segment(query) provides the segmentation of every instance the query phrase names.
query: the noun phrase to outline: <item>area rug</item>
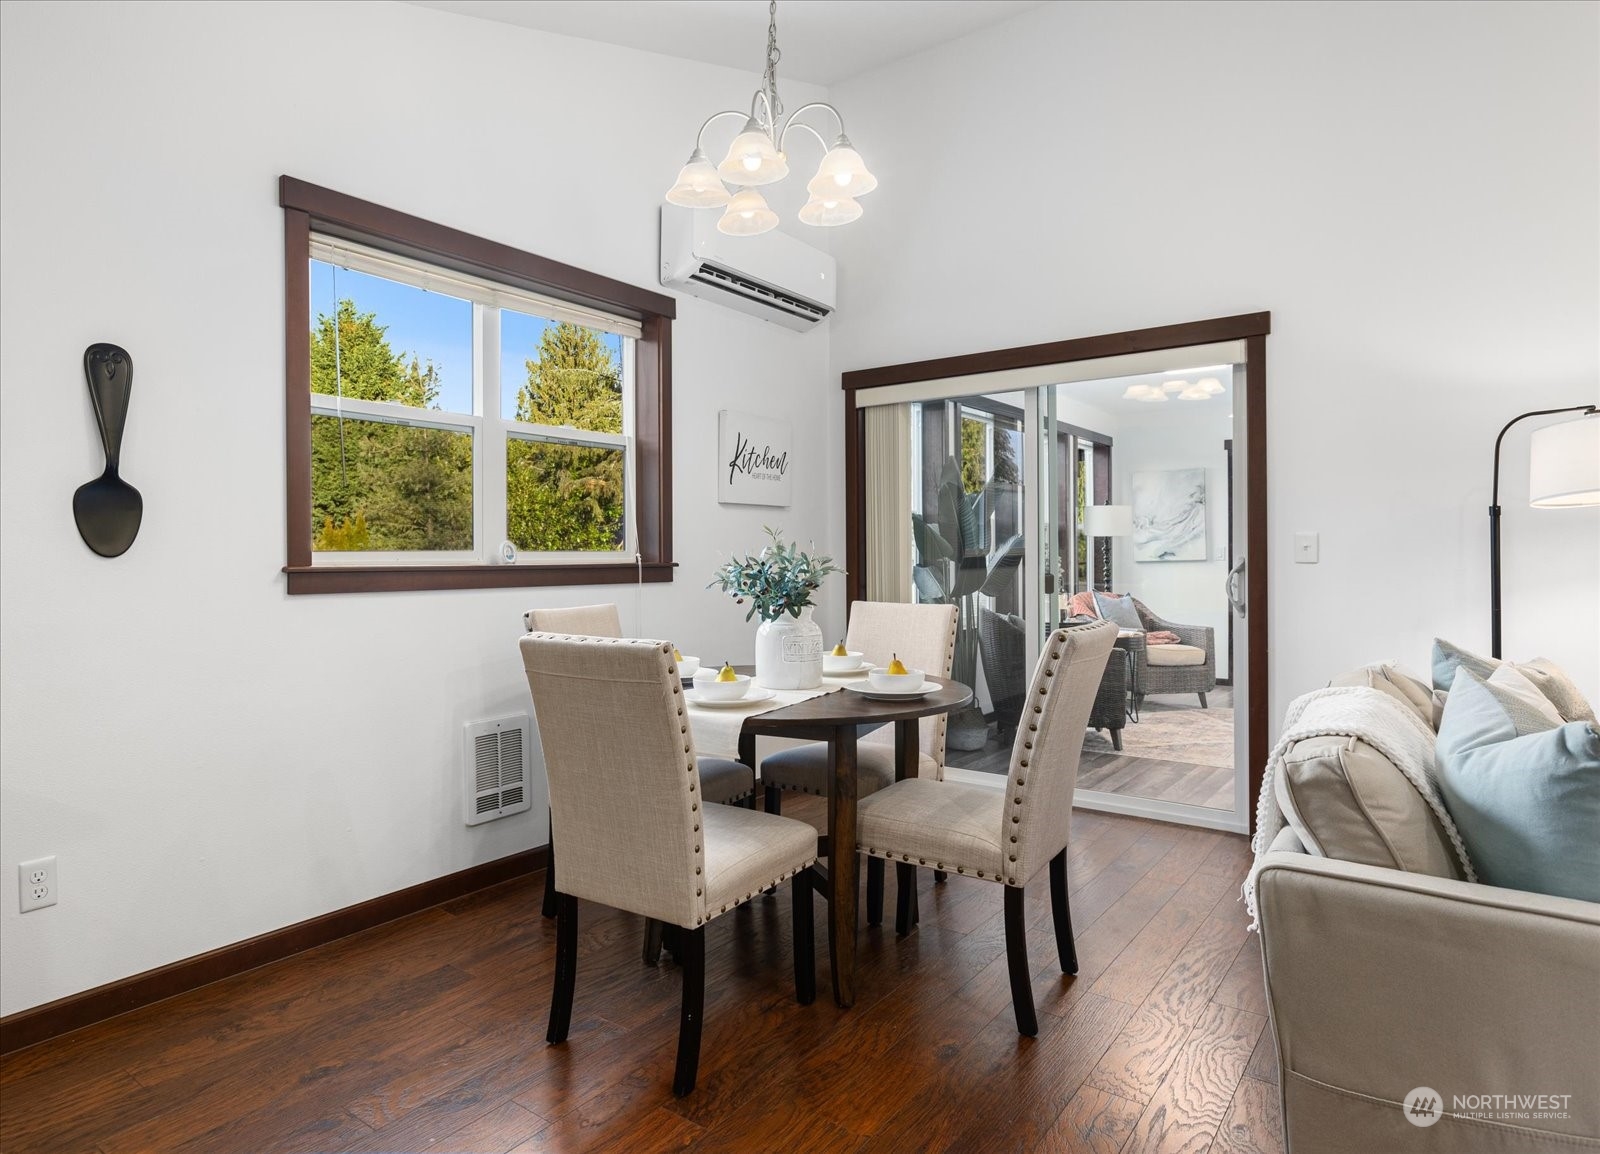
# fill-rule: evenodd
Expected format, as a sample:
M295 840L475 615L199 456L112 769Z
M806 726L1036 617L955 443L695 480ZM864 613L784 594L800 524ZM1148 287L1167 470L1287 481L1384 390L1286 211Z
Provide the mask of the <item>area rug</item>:
M1202 710L1198 705L1172 706L1147 699L1137 724L1131 721L1122 730L1123 750L1114 750L1109 731L1088 731L1083 748L1084 754L1101 753L1116 756L1145 758L1227 769L1234 765L1234 744L1233 709L1229 706L1215 706Z

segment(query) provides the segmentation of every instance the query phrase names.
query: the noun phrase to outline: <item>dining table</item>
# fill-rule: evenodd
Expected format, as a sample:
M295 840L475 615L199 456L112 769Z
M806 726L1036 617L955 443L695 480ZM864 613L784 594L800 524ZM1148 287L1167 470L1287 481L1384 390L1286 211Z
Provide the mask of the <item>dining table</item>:
M936 687L920 697L884 700L845 687L837 678L825 677L820 691L796 701L799 693L780 693L740 709L739 705L710 707L690 702L689 717L699 753L726 753L714 745L727 739L729 709L738 710L742 718L737 730L737 758L756 770L756 739L761 736L824 742L828 759L827 831L819 843L819 857L827 857L827 865L813 867L821 883L819 891L829 902L829 959L835 1004L848 1009L855 1001L856 930L859 890L859 858L856 852L858 737L864 731L891 724L895 727L895 779L916 776L919 762L919 719L961 708L972 700L972 689L949 679L927 677ZM702 733L712 741L713 748L702 748Z

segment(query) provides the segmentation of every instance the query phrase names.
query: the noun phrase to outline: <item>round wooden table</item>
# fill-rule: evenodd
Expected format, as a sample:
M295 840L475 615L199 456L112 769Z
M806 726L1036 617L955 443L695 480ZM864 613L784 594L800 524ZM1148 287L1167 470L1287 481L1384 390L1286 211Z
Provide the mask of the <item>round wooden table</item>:
M827 853L826 884L822 892L829 899L830 967L836 1003L843 1008L853 1005L858 901L859 858L856 853L857 741L860 729L894 723L896 733L895 776L897 781L918 774L920 718L959 709L972 701L972 689L948 679L927 677L940 687L921 698L897 701L874 700L844 688L777 709L748 716L743 723L739 743L740 760L755 769L755 742L758 735L817 741L827 744L829 770Z

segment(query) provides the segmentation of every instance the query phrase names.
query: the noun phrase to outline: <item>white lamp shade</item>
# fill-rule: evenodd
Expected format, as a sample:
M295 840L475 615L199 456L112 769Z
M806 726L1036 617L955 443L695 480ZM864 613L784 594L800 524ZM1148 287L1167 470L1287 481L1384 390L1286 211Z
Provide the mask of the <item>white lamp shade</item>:
M770 138L752 118L733 142L726 157L718 167L717 171L720 178L727 183L742 187L759 186L775 182L787 176L789 171L786 159L776 148Z
M799 220L808 225L829 227L847 224L859 218L863 211L859 203L849 196L824 193L820 195L814 195L799 212Z
M870 193L878 186L877 178L868 171L857 151L841 138L825 155L816 174L807 185L808 194L819 198L829 194L856 197Z
M1223 385L1218 379L1208 377L1197 382L1196 388L1205 390L1208 395L1220 395L1225 391Z
M1131 535L1133 531L1132 509L1130 505L1089 505L1085 511L1085 530L1092 537L1110 537Z
M666 194L666 200L672 204L694 208L719 207L727 205L731 196L715 169L703 153L696 151L682 169L674 185Z
M717 225L720 232L734 236L748 236L761 234L777 226L779 218L768 206L761 194L757 190L746 188L733 195Z
M1578 419L1548 426L1535 431L1530 438L1530 505L1537 507L1574 507L1600 504L1600 415L1590 415Z

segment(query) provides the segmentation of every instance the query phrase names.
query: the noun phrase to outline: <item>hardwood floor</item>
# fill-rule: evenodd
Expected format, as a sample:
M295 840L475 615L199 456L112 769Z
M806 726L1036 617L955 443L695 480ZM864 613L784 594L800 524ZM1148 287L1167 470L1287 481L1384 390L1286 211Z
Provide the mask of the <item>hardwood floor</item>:
M571 1040L553 1049L544 1043L553 965L554 923L539 916L542 874L514 881L11 1055L0 1061L0 1151L41 1151L620 1151L1017 1151L1230 1154L1281 1152L1275 1068L1256 940L1236 899L1250 856L1244 837L1078 811L1068 863L1080 975L1064 979L1056 965L1046 885L1031 886L1026 909L1040 1036L1019 1038L1010 1008L999 886L957 876L938 887L920 870L921 926L903 941L888 927L861 930L857 1006L841 1012L827 995L826 943L818 936L819 998L807 1008L793 1002L787 894L757 900L709 925L705 1033L698 1089L682 1101L671 1096L679 985L676 968L639 964L640 919L585 903ZM821 822L821 800L791 798L786 813Z

